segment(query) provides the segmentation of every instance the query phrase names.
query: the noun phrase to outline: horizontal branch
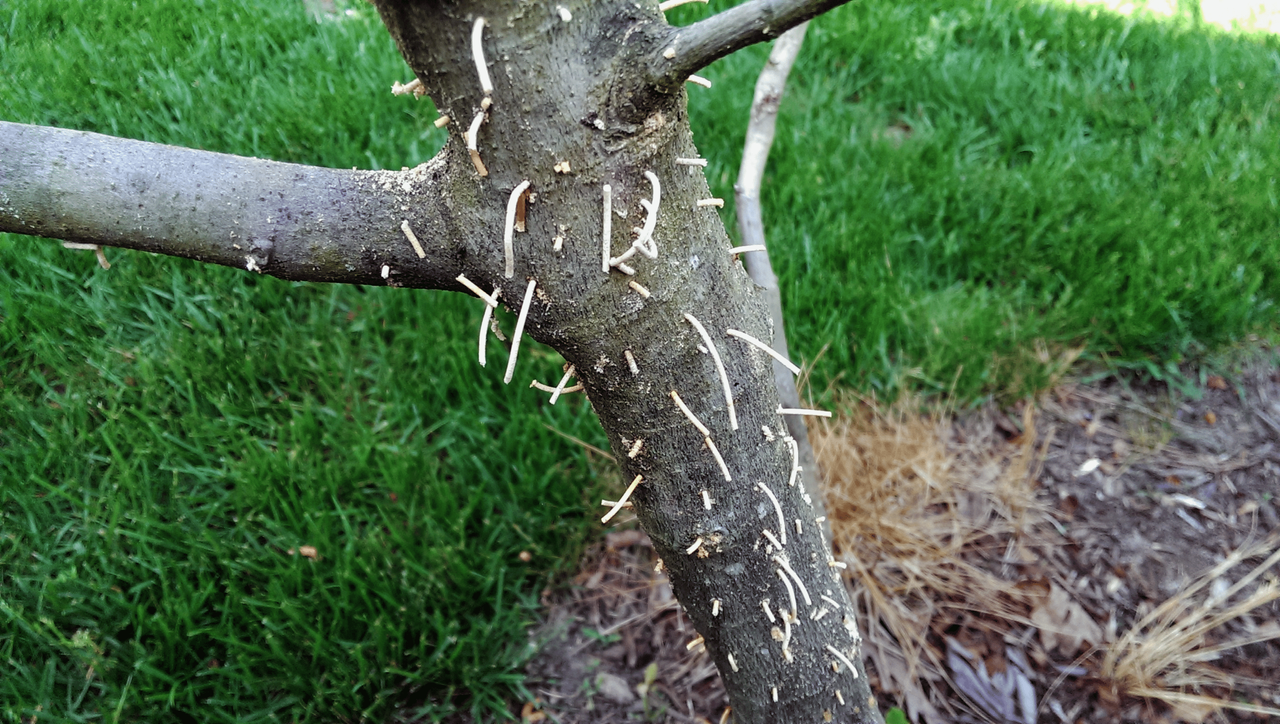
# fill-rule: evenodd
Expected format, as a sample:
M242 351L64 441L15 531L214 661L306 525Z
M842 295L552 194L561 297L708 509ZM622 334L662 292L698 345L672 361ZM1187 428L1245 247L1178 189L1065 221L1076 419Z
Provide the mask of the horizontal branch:
M649 62L651 81L660 88L673 89L684 83L688 76L718 59L747 46L775 38L795 26L844 3L849 0L750 0L744 3L676 31L668 41Z
M124 139L92 133L0 122L0 231L160 253L249 270L291 280L378 284L424 288L458 288L453 280L459 271L439 204L444 164L434 162L403 172L339 170L283 163ZM425 250L422 258L401 228L406 220Z

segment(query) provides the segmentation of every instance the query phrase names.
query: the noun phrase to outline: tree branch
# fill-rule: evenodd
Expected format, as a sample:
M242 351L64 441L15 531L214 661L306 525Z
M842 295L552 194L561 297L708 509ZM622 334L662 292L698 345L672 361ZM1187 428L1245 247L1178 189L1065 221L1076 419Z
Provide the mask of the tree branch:
M777 114L789 73L802 45L808 26L807 21L789 30L776 40L756 85L740 170L735 187L737 218L743 246L766 246L759 195L763 176L775 134ZM772 347L784 357L790 358L777 280L767 250L747 252L743 259L749 275L762 291L774 323ZM825 517L820 489L818 464L802 417L792 416L785 419L789 434L796 440L805 488L813 498L819 514ZM784 407L802 407L792 372L776 360L773 367L774 381ZM829 523L823 522L824 532L831 537Z
M650 61L651 82L669 92L684 83L688 76L718 59L747 46L777 37L791 28L848 1L844 0L752 0L686 27L677 30ZM674 58L665 57L668 48L674 49Z
M445 166L436 160L404 172L338 170L269 161L118 138L91 133L0 122L0 230L178 256L298 280L455 289L460 268L457 251L440 240L452 239L438 200ZM405 220L429 249L421 259L401 228Z

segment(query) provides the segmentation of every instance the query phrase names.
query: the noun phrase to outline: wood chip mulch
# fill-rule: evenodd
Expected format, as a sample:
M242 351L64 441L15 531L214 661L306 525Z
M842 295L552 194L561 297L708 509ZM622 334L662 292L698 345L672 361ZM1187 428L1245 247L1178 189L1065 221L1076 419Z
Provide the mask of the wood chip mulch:
M1122 695L1098 675L1104 650L1141 618L1236 550L1280 534L1280 370L1257 360L1241 366L1230 379L1210 376L1194 389L1173 390L1161 383L1140 384L1109 378L1096 384L1064 383L1039 402L1035 427L1044 456L1034 480L1036 500L1047 512L1039 529L1015 545L987 546L968 560L1028 592L1023 616L998 621L951 609L937 615L925 640L946 675L924 686L943 721L1074 723L1079 722L1247 722L1256 715L1221 709L1173 708L1158 701ZM655 559L646 535L636 530L615 530L589 552L572 584L543 594L548 617L536 636L545 645L528 669L531 701L524 703L521 719L579 724L618 721L719 722L727 702L716 670L702 649L691 653L684 647L696 634L673 597L664 573L653 572ZM1202 663L1221 676L1216 684L1186 687L1185 691L1269 707L1280 707L1280 641L1279 600L1232 619L1203 637L1202 647L1249 636L1262 639ZM957 680L980 670L990 690L1008 688L985 705L966 695ZM1010 441L1022 434L1019 410L989 410L984 411ZM1200 598L1225 589L1260 561L1256 557L1223 574ZM1036 699L1033 715L1017 709L1017 681L1028 681ZM896 703L891 693L881 699L886 708ZM962 437L966 420L960 419L955 428Z

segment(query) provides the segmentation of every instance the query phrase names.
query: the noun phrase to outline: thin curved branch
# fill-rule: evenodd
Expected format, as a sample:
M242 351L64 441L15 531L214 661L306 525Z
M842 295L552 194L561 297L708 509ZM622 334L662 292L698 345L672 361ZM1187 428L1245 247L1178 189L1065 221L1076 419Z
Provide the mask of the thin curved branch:
M656 86L667 89L678 87L693 73L720 58L747 46L775 38L795 26L844 3L849 0L752 0L676 31L650 61L651 80Z
M444 164L434 161L405 172L338 170L263 160L124 139L92 133L0 122L0 231L160 253L264 273L284 279L454 289L460 268L451 249L441 243L449 237L438 200L444 177ZM428 248L422 258L402 228L405 221Z
M743 245L756 246L764 250L747 252L744 261L748 273L762 291L774 323L772 346L783 358L789 358L788 343L783 318L779 288L767 250L759 195L763 176L774 137L778 110L790 71L802 45L807 29L807 22L793 27L775 41L768 60L757 81L739 174L735 186L735 201L739 228ZM785 423L794 442L798 466L803 472L804 487L814 501L820 517L825 519L816 456L809 441L804 420L796 416L786 416ZM775 385L785 406L800 407L800 401L793 371L775 360L773 367ZM829 523L823 522L823 530L830 536Z

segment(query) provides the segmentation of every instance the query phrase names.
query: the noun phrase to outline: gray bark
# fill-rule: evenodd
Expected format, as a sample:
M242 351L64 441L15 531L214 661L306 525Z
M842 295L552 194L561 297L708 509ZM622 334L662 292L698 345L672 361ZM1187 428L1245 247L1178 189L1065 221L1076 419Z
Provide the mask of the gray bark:
M275 162L110 137L99 134L0 122L0 231L25 234L167 254L298 280L459 289L460 252L441 199L442 166L435 160L409 172L339 170ZM429 255L420 260L400 227L407 219Z
M742 244L766 246L760 198L761 183L775 134L777 114L789 73L802 45L808 26L807 21L790 29L776 40L766 63L757 80L738 178L735 187L735 205ZM778 284L767 250L744 253L745 269L760 288L774 324L772 346L783 357L790 358ZM819 468L803 418L787 417L787 430L798 445L805 488L815 501L815 507L823 511ZM783 407L801 407L794 374L785 366L776 360L773 364L774 379ZM823 528L827 537L831 535L829 523L824 521Z
M771 323L766 303L730 249L718 212L695 203L710 195L705 179L674 160L695 157L682 89L637 80L680 31L670 28L654 3L564 1L572 19L565 21L554 3L443 2L417 3L381 0L377 8L407 61L450 123L450 139L439 156L420 170L367 175L288 166L208 155L184 163L208 163L198 177L211 180L202 194L174 188L129 190L127 160L108 167L71 150L49 155L45 167L33 152L0 167L0 228L176 254L239 266L229 234L242 227L276 231L263 271L297 279L381 283L381 264L398 264L397 284L454 289L459 271L487 290L499 285L506 305L517 310L530 280L537 282L524 332L556 349L574 366L628 479L643 476L630 500L670 574L672 585L722 674L738 722L876 721L880 718L860 665L860 646L851 606L802 486L788 486L793 457L778 433L784 428L768 356L725 334L732 327L768 340ZM656 222L657 259L634 256L635 276L601 269L602 185L613 187L613 256L627 249L647 214L640 201L653 196L646 170L660 178L662 194ZM481 39L494 89L476 144L489 175L478 174L462 134L485 102L470 49L473 21L488 19ZM513 275L504 274L503 240L508 199L522 181L531 182L525 233L515 233ZM739 427L734 430L717 368L686 313L706 327L727 373ZM733 480L727 480L702 434L674 404L675 390L707 428ZM778 33L806 17L787 8L828 6L770 1ZM778 609L792 609L787 587L794 588L797 615L784 661ZM66 196L74 186L59 164L92 177L83 207ZM410 218L429 253L419 260L399 230L401 219ZM29 142L28 131L0 125L0 154ZM709 63L724 46L706 38L684 48ZM312 220L320 214L343 222L346 239ZM241 226L215 219L222 208L242 209ZM828 645L859 664L854 671L837 661ZM780 529L776 508L760 483L777 497L784 519ZM651 292L647 299L627 283L633 280ZM775 551L763 530L784 542ZM747 39L764 32L747 22ZM795 570L806 595L780 562ZM207 233L189 225L222 224ZM41 194L63 201L40 203ZM761 607L767 598L773 623Z
M677 48L677 59L663 63L656 58L651 61L652 80L655 84L681 82L685 76L721 57L749 45L779 37L789 29L842 4L844 0L752 0L674 32L667 46Z

